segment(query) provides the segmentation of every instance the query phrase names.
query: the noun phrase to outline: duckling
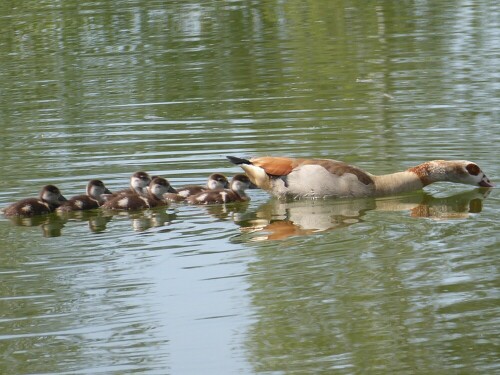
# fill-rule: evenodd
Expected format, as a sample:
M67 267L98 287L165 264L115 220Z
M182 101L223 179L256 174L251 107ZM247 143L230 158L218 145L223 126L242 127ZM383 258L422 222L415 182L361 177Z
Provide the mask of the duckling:
M119 195L106 202L101 207L107 209L126 210L137 210L150 208L167 205L168 204L163 198L163 194L175 191L166 179L159 177L155 177L150 183L147 189L147 195L145 196L134 193Z
M4 209L4 215L8 217L10 216L31 217L31 216L47 214L53 212L63 202L67 201L67 200L56 186L52 185L45 185L42 189L38 198L27 198L14 203Z
M96 180L94 179L89 181L86 190L86 195L80 195L74 196L57 208L57 212L65 212L79 210L86 210L98 208L100 206L105 202L104 194L113 194L105 186L101 180Z
M186 199L188 203L200 205L213 204L217 204L247 201L251 199L246 195L245 190L252 187L252 184L249 178L244 174L237 174L232 179L230 185L230 189L221 189L206 191L190 196Z
M165 199L171 202L185 201L187 197L201 193L210 190L224 189L229 187L229 183L226 176L222 174L218 173L212 173L208 178L206 186L198 185L187 185L183 187L176 189L177 193L168 193L164 195Z
M392 195L421 189L434 182L445 181L472 185L482 187L490 187L494 186L476 163L463 160L437 160L429 161L400 172L383 175L373 175L359 168L343 162L327 159L299 159L284 157L259 157L248 160L236 157L228 156L229 161L241 167L256 186L265 190L278 197L304 198L351 197L375 197Z
M133 174L130 178L130 187L126 189L115 192L115 193L103 195L104 200L107 201L114 199L115 197L128 195L131 194L136 194L142 196L148 196L147 188L152 179L151 178L148 173L142 171L138 171Z

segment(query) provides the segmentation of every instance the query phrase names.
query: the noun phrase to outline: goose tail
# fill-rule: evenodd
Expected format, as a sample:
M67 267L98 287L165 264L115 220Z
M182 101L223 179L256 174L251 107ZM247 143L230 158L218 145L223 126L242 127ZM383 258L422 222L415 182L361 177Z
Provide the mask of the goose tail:
M252 164L249 160L242 158L231 156L226 156L228 160L232 163L236 165L246 164L248 165L252 165Z

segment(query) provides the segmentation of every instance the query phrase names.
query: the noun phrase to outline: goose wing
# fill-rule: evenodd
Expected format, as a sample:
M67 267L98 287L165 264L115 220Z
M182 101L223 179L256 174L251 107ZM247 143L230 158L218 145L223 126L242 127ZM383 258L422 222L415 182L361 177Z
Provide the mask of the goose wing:
M300 159L296 159L284 157L258 157L250 160L251 164L258 167L262 168L268 175L277 176L284 176L288 175L291 171L299 165Z
M309 165L319 165L330 173L339 177L345 174L352 174L356 176L360 182L366 185L373 183L371 176L367 173L359 168L340 161L325 159L298 159L283 157L260 157L249 160L252 164L261 168L269 175L276 176L285 176L291 173L295 169L303 168Z

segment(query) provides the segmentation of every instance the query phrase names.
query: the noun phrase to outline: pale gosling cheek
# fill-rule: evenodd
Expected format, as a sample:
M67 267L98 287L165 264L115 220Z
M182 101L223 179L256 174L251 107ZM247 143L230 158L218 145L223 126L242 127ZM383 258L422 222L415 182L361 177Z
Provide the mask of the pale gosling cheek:
M237 181L234 185L234 189L232 190L240 191L245 190L247 186L243 183L239 181Z
M208 189L213 190L224 188L224 184L222 182L216 181L209 181L207 185Z

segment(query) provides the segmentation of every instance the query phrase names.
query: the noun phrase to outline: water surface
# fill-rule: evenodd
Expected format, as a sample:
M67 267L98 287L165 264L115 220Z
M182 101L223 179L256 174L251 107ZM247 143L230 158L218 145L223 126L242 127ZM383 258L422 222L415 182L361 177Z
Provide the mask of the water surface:
M256 3L128 0L119 3L94 1L47 1L5 2L0 5L0 109L0 206L37 193L44 184L55 183L67 197L82 193L89 178L101 178L112 191L125 187L132 172L140 170L167 177L174 186L202 182L215 170L231 176L241 171L226 161L224 156L285 155L342 159L378 175L402 170L430 159L466 159L476 161L494 182L500 181L497 157L500 138L498 104L499 6L490 0L413 3L342 1ZM261 373L416 374L450 373L499 374L498 218L500 207L497 190L486 191L466 186L436 184L423 191L390 198L280 202L259 190L252 191L249 204L193 208L182 204L149 211L110 215L98 210L64 217L53 215L22 221L0 218L0 374L56 373L255 374Z

